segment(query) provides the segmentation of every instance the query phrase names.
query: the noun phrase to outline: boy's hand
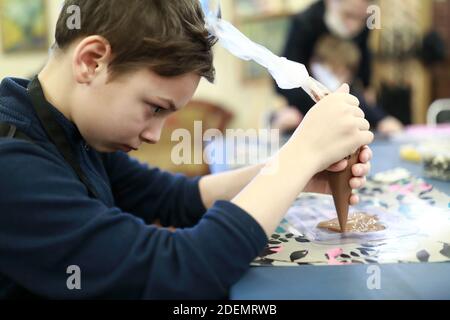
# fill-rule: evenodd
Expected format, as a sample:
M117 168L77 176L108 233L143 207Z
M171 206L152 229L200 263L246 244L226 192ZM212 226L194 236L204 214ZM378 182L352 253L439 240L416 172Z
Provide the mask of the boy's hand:
M289 106L290 107L285 107L281 110L276 113L275 118L272 124L272 128L278 129L282 131L287 131L292 130L298 127L302 121L303 117L302 113L293 107Z
M231 201L250 214L261 226L269 238L298 195L302 191L314 175L330 167L335 163L338 167L340 161L350 155L363 146L370 144L373 139L373 135L369 130L369 123L364 118L364 114L358 106L360 102L348 93L349 89L346 84L336 92L324 98L309 111L292 137L265 165L258 175L238 194ZM356 179L351 179L350 184L362 184L368 167L363 163L362 172L358 172L362 166L351 167ZM363 150L361 157L363 161L370 161L370 154ZM352 203L358 200L354 198L349 200Z
M316 104L305 116L302 122L288 143L291 145L287 148L301 150L302 160L311 166L315 173L323 171L355 152L359 147L370 144L375 136L369 131L370 125L363 112L359 107L359 102L357 98L349 94L349 89L348 85L344 85L334 93L329 95ZM362 156L367 157L367 152L362 152Z
M365 186L366 181L366 177L369 173L371 168L370 161L372 158L372 150L367 146L363 146L359 155L359 163L352 166L353 177L350 179L349 184L352 189L359 189ZM312 178L305 188L303 192L310 192L326 194L331 194L331 189L328 182L328 172L338 172L343 170L348 166L347 160L343 160L328 168L328 169L317 174ZM349 200L350 205L356 205L359 201L359 197L354 193Z
M380 121L377 127L377 130L379 133L389 135L401 132L404 128L402 123L398 120L395 118L391 116L387 116L387 117Z

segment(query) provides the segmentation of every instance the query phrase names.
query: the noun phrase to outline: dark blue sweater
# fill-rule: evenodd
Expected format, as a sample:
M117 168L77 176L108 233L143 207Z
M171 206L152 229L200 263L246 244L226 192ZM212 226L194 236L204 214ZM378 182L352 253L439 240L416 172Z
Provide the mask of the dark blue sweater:
M56 109L52 110L65 131L83 171L99 195L100 199L91 199L86 188L47 137L36 115L26 90L29 81L7 78L0 84L0 121L15 125L36 143L15 139L0 138L0 298L36 297L70 299L112 298L139 299L159 299L226 298L229 288L243 275L252 260L262 251L267 239L259 224L247 213L229 202L219 201L207 212L201 201L197 179L189 179L144 166L121 152L106 154L103 160L99 153L88 147L76 127ZM81 274L81 290L69 290L66 283L69 276L66 269L72 265L80 266ZM175 233L151 225L157 218L166 226L180 227Z

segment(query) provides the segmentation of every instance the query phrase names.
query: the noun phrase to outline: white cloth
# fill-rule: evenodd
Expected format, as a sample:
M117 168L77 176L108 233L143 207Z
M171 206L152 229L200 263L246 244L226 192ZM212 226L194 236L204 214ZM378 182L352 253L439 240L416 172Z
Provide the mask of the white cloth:
M248 61L252 60L266 68L275 80L278 86L282 89L292 89L301 87L308 91L308 83L309 75L305 66L297 62L291 61L283 57L279 57L263 46L253 42L230 23L218 17L220 10L220 2L217 0L200 0L205 14L206 22L208 31L213 35L218 38L220 44L232 54L241 59Z

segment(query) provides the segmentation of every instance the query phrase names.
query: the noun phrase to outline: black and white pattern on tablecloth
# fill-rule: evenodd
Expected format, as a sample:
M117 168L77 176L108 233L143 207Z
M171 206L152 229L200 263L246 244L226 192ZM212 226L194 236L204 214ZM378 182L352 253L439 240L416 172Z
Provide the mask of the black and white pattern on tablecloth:
M315 265L364 264L381 263L421 263L450 261L450 197L420 179L410 176L398 180L387 182L369 178L366 187L358 191L361 200L358 208L375 207L400 214L411 223L418 227L415 234L372 241L357 241L332 244L314 241L303 234L286 219L282 221L276 231L270 238L266 247L260 255L252 264L256 266L272 265L277 266L286 266L310 264ZM314 207L314 200L319 204L327 198L332 201L330 196L311 194L304 194L297 199L296 206L306 205Z

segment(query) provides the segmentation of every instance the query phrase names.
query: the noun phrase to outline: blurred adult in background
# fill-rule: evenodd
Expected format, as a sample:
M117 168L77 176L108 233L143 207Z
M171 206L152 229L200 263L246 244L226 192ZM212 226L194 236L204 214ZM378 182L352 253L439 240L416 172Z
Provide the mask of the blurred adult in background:
M283 55L289 59L304 64L312 75L323 79L316 79L323 82L335 82L350 78L352 93L360 99L361 105L373 127L381 133L389 134L401 131L403 127L400 121L386 114L380 107L376 106L375 92L370 86L372 57L368 46L369 30L366 22L368 17L367 8L375 1L369 0L322 0L313 4L306 10L300 13L293 18ZM288 131L290 126L299 124L302 118L314 104L310 97L300 89L288 90L282 90L277 87L277 91L286 98L290 106L278 112L274 118L273 126ZM316 48L319 41L328 35L353 44L358 53L357 62L352 62L352 67L345 63L340 68L338 59L347 60L346 53L341 52L340 57L333 58L333 68L325 67L315 59L315 53L320 51L323 56L323 48ZM330 57L337 53L335 48L331 48ZM351 73L345 77L344 73ZM347 69L345 72L339 69Z

